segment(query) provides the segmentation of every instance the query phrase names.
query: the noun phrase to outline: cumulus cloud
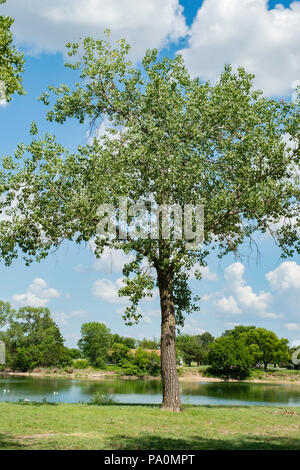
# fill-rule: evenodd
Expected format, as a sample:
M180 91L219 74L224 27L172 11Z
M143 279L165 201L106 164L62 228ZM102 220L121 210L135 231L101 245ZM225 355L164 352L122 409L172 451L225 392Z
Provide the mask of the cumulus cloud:
M219 311L220 311L232 314L237 314L241 313L241 309L238 306L237 302L233 296L228 296L230 297L223 297L215 302L215 304Z
M225 288L210 298L214 298L213 305L217 312L234 315L239 314L246 314L255 315L267 319L271 319L282 318L282 314L277 314L269 311L269 308L273 300L271 293L263 291L255 293L250 285L247 285L244 276L245 267L242 263L236 262L227 267L224 274L225 282Z
M290 8L279 5L268 11L268 0L204 0L203 5L199 10L191 28L187 47L180 51L193 75L208 80L214 81L222 71L226 63L232 64L234 68L242 66L256 75L256 86L260 88L268 95L284 95L292 93L295 81L300 79L300 4L297 0L290 4Z
M161 48L170 41L175 41L187 34L187 28L183 14L183 9L178 0L149 0L145 1L133 0L43 0L28 0L24 3L17 0L11 0L2 7L5 13L15 17L13 29L17 41L26 46L33 52L45 51L52 53L65 50L65 43L79 40L80 37L91 36L100 38L105 28L111 28L113 39L124 37L132 44L135 56L140 57L145 49L154 47Z
M113 282L107 279L100 279L94 282L92 291L94 296L100 298L100 299L109 303L117 304L119 303L123 304L128 302L128 297L119 297L118 292L121 287L123 287L123 279L121 278Z
M266 274L266 277L269 282L272 289L280 291L285 291L293 289L300 290L300 266L294 261L288 261L283 263L274 270ZM299 298L300 301L300 295Z
M41 278L35 278L32 283L24 294L16 294L12 296L13 300L14 300L24 306L39 307L44 307L48 304L51 299L56 298L60 296L60 292L53 288L48 288L46 281Z

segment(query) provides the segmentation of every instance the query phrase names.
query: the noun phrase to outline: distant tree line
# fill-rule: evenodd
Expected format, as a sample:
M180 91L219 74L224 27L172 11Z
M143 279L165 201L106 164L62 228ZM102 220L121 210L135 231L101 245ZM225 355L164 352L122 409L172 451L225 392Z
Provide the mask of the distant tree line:
M98 322L89 322L82 325L78 348L67 348L64 344L64 339L48 308L22 307L15 311L8 302L0 302L0 339L6 344L6 363L4 367L14 370L26 371L39 367L58 367L83 369L91 366L95 368L103 369L111 367L126 375L160 375L160 341L154 338L138 340L111 332L105 324ZM270 365L284 367L294 367L291 363L291 355L295 349L289 348L287 339L279 339L275 333L263 328L239 325L232 329L225 331L217 340L208 332L198 335L181 334L177 336L176 347L178 366L207 365L209 374L224 377L247 378L253 368L266 368Z

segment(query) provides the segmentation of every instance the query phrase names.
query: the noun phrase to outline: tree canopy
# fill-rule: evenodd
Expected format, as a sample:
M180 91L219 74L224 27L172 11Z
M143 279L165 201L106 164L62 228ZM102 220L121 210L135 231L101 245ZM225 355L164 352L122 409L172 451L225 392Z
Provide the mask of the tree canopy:
M201 335L196 335L182 334L177 336L176 345L177 345L178 353L181 356L185 363L191 366L192 362L196 362L198 365L206 362L207 355L214 341L214 337L210 333L206 332Z
M27 370L36 367L46 367L51 366L66 365L70 362L70 358L66 348L64 346L64 340L58 327L51 317L49 309L45 308L35 308L29 306L13 311L9 306L10 316L9 314L8 328L0 334L0 337L4 342L6 346L6 365L14 370Z
M13 43L13 39L11 29L12 24L13 26L14 19L10 17L0 15L0 95L0 99L4 99L9 102L14 93L25 94L22 85L22 74L24 70L24 59L22 54L17 51ZM6 2L6 0L0 0L0 6Z
M81 330L81 337L78 343L79 348L85 358L89 359L89 360L92 365L105 368L106 362L107 362L110 343L110 331L105 324L96 322L89 322L82 325Z
M220 257L230 252L237 253L239 246L249 239L251 243L256 232L270 231L286 257L299 249L299 190L296 173L299 168L299 103L280 101L264 97L261 92L253 89L253 76L240 67L235 73L228 64L216 84L202 82L199 78L191 78L181 57L159 59L157 50L147 51L139 68L128 59L129 45L122 39L115 47L110 43L108 32L105 40L84 39L82 44L68 44L71 61L65 65L75 72L74 83L51 86L40 98L49 108L47 120L62 124L71 117L83 124L90 123L91 137L96 137L94 130L106 118L110 124L105 134L91 139L88 144L79 146L76 152L69 152L49 134L39 138L36 123L31 126L32 142L28 145L20 144L14 157L3 157L4 175L4 196L0 202L0 211L9 211L10 217L0 222L0 255L8 265L22 250L27 263L34 259L40 260L66 240L75 240L78 244L94 238L97 256L101 256L106 246L134 253L136 258L124 268L125 282L119 293L129 297L131 304L123 313L127 324L137 323L142 315L137 307L142 298L151 294L155 285L159 286L162 316L161 349L164 407L179 410L180 394L176 373L175 326L183 325L185 315L199 308L189 285L189 270L206 264L207 255L215 249ZM205 206L204 242L191 249L192 236L179 238L174 235L167 240L160 229L155 239L143 234L140 226L123 236L119 200L125 196L131 207L142 203L148 210L151 205L183 208L185 204ZM100 236L97 230L100 218L98 210L102 204L118 208L118 215L114 221L118 237ZM287 138L297 143L290 148L286 143ZM134 215L128 210L129 220L134 223ZM197 268L196 276L199 280L202 276Z
M216 354L222 354L224 364L232 363L232 366L228 368L227 373L230 374L233 367L231 347L228 348L228 355L226 351L226 345L232 346L237 341L242 347L239 357L243 362L245 356L248 360L250 357L248 373L251 367L255 367L263 365L266 370L269 364L278 364L286 366L290 361L290 351L288 345L288 340L285 338L280 338L272 331L262 328L257 328L253 326L238 325L230 330L226 330L218 340L218 347L212 348L213 352L209 357L209 363L216 372L221 365L221 359L217 364L216 359ZM224 374L226 368L220 369ZM226 342L228 338L229 342Z

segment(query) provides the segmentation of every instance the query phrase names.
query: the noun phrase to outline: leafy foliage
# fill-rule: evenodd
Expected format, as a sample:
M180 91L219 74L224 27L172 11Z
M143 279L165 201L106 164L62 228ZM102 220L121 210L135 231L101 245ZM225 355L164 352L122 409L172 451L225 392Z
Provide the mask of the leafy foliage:
M94 366L98 367L105 368L108 357L109 348L110 344L110 330L104 324L96 322L90 322L82 325L81 330L81 338L78 342L79 349L82 353L90 362Z
M128 353L129 355L130 348L125 345L126 344L119 343L115 343L112 345L111 352L111 356L112 360L115 364L119 365L123 360L128 358Z
M118 334L112 334L110 339L111 343L112 344L116 343L125 345L126 346L129 348L134 349L136 345L136 340L133 338L125 337L121 336Z
M178 335L176 342L178 353L178 355L182 357L185 363L191 366L192 362L196 362L198 365L207 363L207 355L214 341L214 337L210 333L206 332L201 335L194 335L194 336L186 334L184 335Z
M208 355L208 360L211 367L209 371L218 376L246 379L250 374L252 359L248 349L242 340L234 338L233 336L225 336L223 337L217 338Z
M25 94L22 85L22 75L24 63L23 55L18 52L13 44L13 40L11 30L14 21L13 18L0 15L0 81L4 83L5 87L5 100L10 101L11 97L14 93ZM5 0L0 0L0 6L7 1Z
M138 346L144 349L158 349L160 346L160 341L155 338L154 338L151 340L146 338L142 338L144 339L138 341Z
M83 370L88 368L89 366L89 362L87 360L83 359L77 359L79 360L74 360L72 364L75 369L81 369Z
M208 253L215 249L220 257L231 251L236 253L240 244L252 238L254 233L270 230L286 256L299 249L299 188L295 177L299 164L299 146L289 150L283 139L288 135L299 144L299 105L266 98L252 87L254 77L241 68L235 74L227 65L216 85L190 78L181 57L159 59L157 50L146 51L141 69L134 67L127 57L129 45L122 39L115 48L108 40L84 39L82 44L68 44L71 61L65 65L76 74L75 84L52 86L40 98L49 108L46 119L63 124L69 118L76 118L81 124L91 122L91 132L107 116L111 126L103 137L78 148L77 152L71 154L50 135L38 137L36 124L32 126L33 141L28 145L19 145L14 158L3 159L7 192L0 206L8 208L15 200L11 221L0 222L0 255L9 264L23 250L26 262L46 257L52 247L57 247L65 240L87 241L95 237L98 257L106 246L136 253L136 259L124 268L125 284L119 294L129 296L132 303L123 314L129 325L139 320L138 302L145 296L149 296L157 281L151 267L170 281L177 324L183 325L184 315L198 308L188 284L188 271L196 263L205 264ZM188 240L170 240L133 237L122 240L97 237L97 210L100 204L118 205L118 197L128 196L130 204L153 201L157 204L205 204L205 243L197 250L189 250ZM148 260L149 268L142 264L144 257ZM278 221L283 219L285 223L275 228Z
M111 405L117 403L118 401L115 397L107 393L102 393L98 392L94 394L92 398L88 404L91 405L103 406L107 405Z
M126 375L150 375L154 376L159 375L160 371L160 359L157 353L153 352L149 353L140 347L133 353L128 353L126 357L125 357L119 361L119 365L122 369L122 373Z
M210 367L216 372L225 375L232 375L232 370L236 370L237 357L246 372L247 368L243 364L249 364L248 374L251 367L256 367L262 364L266 370L268 364L279 364L285 366L289 364L291 354L288 345L288 340L284 338L279 339L275 333L266 329L253 326L249 326L237 325L234 329L225 331L221 337L217 340L218 344L215 349L214 346L208 356ZM239 349L237 353L233 353L235 346ZM242 378L243 373L238 377ZM224 362L222 367L222 359Z
M19 309L9 321L8 327L6 331L1 333L1 338L6 344L6 365L14 370L30 370L36 367L43 367L56 366L60 365L65 366L71 364L71 358L67 348L64 347L64 341L58 327L51 317L49 309L43 308L24 307Z

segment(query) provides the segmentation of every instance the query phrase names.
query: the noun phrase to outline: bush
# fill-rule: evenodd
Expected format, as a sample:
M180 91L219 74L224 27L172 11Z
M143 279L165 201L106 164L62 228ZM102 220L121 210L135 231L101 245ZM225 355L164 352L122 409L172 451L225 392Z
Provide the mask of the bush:
M139 376L144 375L151 375L155 376L160 374L160 357L154 352L149 353L141 348L138 348L134 354L128 353L126 358L120 360L119 365L122 369L122 372L126 375L135 375Z
M129 360L127 359L125 359L120 362L120 366L122 370L122 374L131 376L135 376L144 375L142 371L139 368L139 367Z
M112 345L111 352L111 357L114 364L119 365L122 360L127 359L130 350L131 349L124 344L120 343L115 343Z
M87 360L83 359L79 359L74 361L73 362L73 367L76 369L87 369L89 366L89 362Z
M208 355L208 360L210 367L207 373L221 377L243 379L247 378L250 374L252 358L246 345L242 341L231 336L223 337L217 339L213 345Z
M117 401L115 397L111 395L106 392L101 393L99 392L95 393L92 398L88 404L93 405L102 406L114 404L119 402Z

